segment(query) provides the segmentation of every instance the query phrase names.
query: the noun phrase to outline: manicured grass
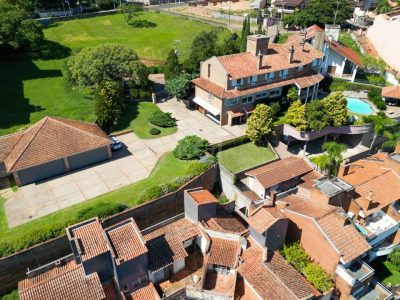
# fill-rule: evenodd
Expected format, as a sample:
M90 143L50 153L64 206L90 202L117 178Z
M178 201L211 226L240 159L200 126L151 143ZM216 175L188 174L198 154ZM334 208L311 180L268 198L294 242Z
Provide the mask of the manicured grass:
M392 285L392 286L400 283L400 269L398 268L388 261L384 261L377 259L378 260L374 261L373 266L375 270L375 275L378 279L378 280L382 282L386 285Z
M137 103L128 103L125 109L123 117L120 121L115 131L120 131L128 129L132 129L138 137L145 139L149 139L167 135L174 133L178 129L175 127L163 128L152 124L148 121L151 115L155 112L160 111L157 105L150 102L141 102ZM150 135L149 130L154 127L158 129L162 132L157 135Z
M56 23L44 29L46 40L40 52L28 55L18 55L11 57L5 57L1 53L0 66L0 135L9 134L25 128L47 115L62 117L87 121L95 121L94 102L90 91L73 90L67 83L65 67L66 60L72 52L87 47L107 43L119 43L134 49L142 59L159 60L164 60L176 40L180 40L179 49L181 61L189 55L190 46L194 38L202 31L207 31L217 28L207 24L167 15L149 12L145 12L136 18L141 24L150 27L136 27L125 24L124 16L120 14L107 16L73 20ZM220 39L229 36L229 30L221 29Z
M148 27L135 27L135 25L127 25L123 14L118 14L93 18L78 19L56 23L52 27L45 30L45 34L46 38L59 43L74 50L86 47L95 46L104 43L116 43L125 45L134 49L141 58L157 60L165 60L168 53L172 48L175 40L179 40L179 54L182 59L186 58L189 54L192 40L202 31L209 31L216 28L210 25L203 23L159 13L149 12L143 12L133 20L138 24L143 24ZM227 37L229 33L226 29Z
M264 162L274 159L275 157L274 153L267 147L260 147L251 142L238 146L225 150L218 152L217 156L220 163L232 172L235 173L258 165Z
M188 175L189 169L190 161L182 161L175 158L172 153L168 153L160 159L149 177L141 181L100 196L38 219L11 229L8 228L3 206L4 199L0 199L0 242L10 242L17 245L23 243L39 229L48 229L49 233L54 226L58 226L62 228L70 224L75 224L78 220L78 216L79 212L90 207L94 207L100 203L120 203L130 207L137 205L139 202L139 196L145 190L153 186L173 181L177 177Z
M360 55L362 55L360 49L357 44L352 38L350 34L351 33L341 33L339 37L339 41L348 47L352 48L355 51Z

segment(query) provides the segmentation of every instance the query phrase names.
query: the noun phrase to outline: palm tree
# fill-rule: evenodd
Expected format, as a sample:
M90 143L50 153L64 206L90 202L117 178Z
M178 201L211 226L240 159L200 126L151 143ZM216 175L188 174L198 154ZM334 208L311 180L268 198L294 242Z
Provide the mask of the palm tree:
M331 177L336 176L339 169L340 164L343 160L343 153L347 148L345 144L338 143L334 142L328 142L323 144L322 149L325 153L321 155L316 158L315 162L321 170L328 172L328 178L333 178Z
M367 123L373 123L374 127L374 136L372 141L370 147L372 150L375 146L376 140L379 135L383 135L384 136L389 140L393 140L398 138L395 133L396 133L398 127L398 123L394 120L389 118L384 114L378 113L377 115L367 116L369 117L364 117L364 122Z

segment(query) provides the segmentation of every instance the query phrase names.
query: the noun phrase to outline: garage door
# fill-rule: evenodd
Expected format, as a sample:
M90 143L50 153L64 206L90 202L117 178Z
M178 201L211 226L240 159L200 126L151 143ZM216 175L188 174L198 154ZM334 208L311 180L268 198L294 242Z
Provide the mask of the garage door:
M19 177L22 184L23 185L38 181L47 178L61 174L66 171L63 159L53 161L33 167L19 171L18 172Z
M69 162L71 170L75 170L86 166L100 162L108 159L107 147L102 147L104 148L99 148L85 152L75 155L68 157Z

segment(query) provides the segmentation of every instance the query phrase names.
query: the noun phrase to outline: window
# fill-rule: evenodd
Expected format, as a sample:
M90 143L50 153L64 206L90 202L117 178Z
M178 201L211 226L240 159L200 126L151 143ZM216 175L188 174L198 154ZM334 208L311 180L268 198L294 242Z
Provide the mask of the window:
M265 98L269 95L268 94L265 90L264 92L260 92L255 95L256 100L257 99Z
M211 64L208 64L208 79L210 77L211 69Z
M248 78L248 82L251 83L255 83L257 81L258 77L256 74L255 76L251 76Z
M232 82L232 86L236 87L237 86L241 86L243 84L243 80L241 79L235 79L237 80L233 79Z
M270 97L276 97L281 95L281 89L279 88L274 89L270 90Z
M284 79L287 77L288 73L288 69L284 69L284 70L279 71L279 76Z
M211 101L212 101L214 97L213 94L209 93L208 94L208 100Z
M305 68L302 66L298 66L297 69L297 71L301 71Z
M312 65L313 66L317 66L318 64L318 58L317 60L313 60Z
M229 106L234 105L239 103L239 99L237 98L233 98L231 99L227 99L225 103L225 106Z
M242 105L243 104L249 103L254 101L253 97L252 95L248 95L250 96L242 97L241 103L242 101Z
M274 74L276 73L273 72L265 74L265 79L269 82L271 82L274 77Z

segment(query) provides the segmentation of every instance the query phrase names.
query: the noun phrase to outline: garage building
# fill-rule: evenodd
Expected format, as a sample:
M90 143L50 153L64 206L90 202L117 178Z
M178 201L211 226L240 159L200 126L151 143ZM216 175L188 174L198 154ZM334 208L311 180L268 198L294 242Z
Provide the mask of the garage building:
M70 171L78 169L111 158L111 139L95 124L53 117L45 117L23 132L0 137L0 178L6 176L13 175L17 184L21 186Z

